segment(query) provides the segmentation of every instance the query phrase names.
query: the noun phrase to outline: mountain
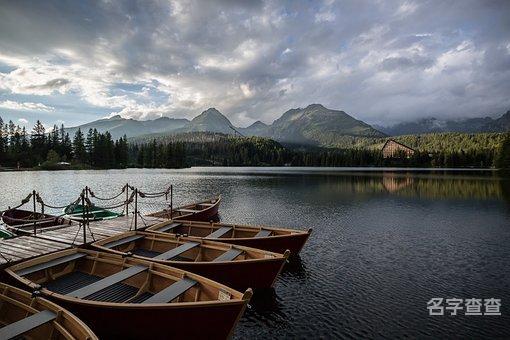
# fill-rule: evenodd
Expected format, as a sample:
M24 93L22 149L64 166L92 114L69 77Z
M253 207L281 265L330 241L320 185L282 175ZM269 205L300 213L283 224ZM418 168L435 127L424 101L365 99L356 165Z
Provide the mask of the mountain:
M125 119L118 115L116 115L109 118L98 120L75 127L65 128L66 133L67 132L73 137L79 127L85 135L89 129L96 129L102 133L109 131L113 139L118 139L124 135L131 137L155 133L170 133L183 127L190 122L186 119L178 119L163 117L154 120L140 121L132 119Z
M153 133L160 133L171 132L181 128L185 126L189 123L189 119L180 119L165 117L161 117L153 120L142 121L144 127L148 129Z
M247 136L266 136L268 132L269 125L266 124L260 121L256 121L256 122L249 126L245 128L239 128L238 131Z
M510 131L510 110L507 111L507 112L500 117L488 123L485 127L485 128L495 132L499 132Z
M185 119L176 119L164 117L153 120L141 121L114 116L108 119L99 120L79 126L85 134L90 128L96 129L100 132L110 131L114 139L121 138L124 134L130 137L139 137L148 138L170 134L194 132L210 132L228 134L234 134L234 129L246 136L256 136L267 137L281 142L308 145L333 146L357 145L360 138L371 137L375 138L386 136L381 132L361 121L356 119L342 111L328 109L319 104L313 104L304 108L290 109L270 125L258 121L245 128L235 128L226 116L214 108L210 108L189 121ZM79 127L66 128L72 137Z
M309 144L325 146L337 146L345 143L346 139L352 140L361 137L384 137L385 135L364 122L357 120L343 111L327 109L322 104L312 104L304 108L290 109L268 127L267 136L279 141L290 143Z
M510 130L510 111L508 111L500 117L496 119L490 117L465 119L461 120L439 120L435 118L427 118L412 122L406 122L387 127L378 127L378 129L389 135L395 136L400 135L435 133L454 132L470 133L493 132L502 132Z
M193 119L187 124L176 132L206 132L204 131L212 132L228 134L233 134L232 126L233 126L229 119L216 109L214 108L209 108Z

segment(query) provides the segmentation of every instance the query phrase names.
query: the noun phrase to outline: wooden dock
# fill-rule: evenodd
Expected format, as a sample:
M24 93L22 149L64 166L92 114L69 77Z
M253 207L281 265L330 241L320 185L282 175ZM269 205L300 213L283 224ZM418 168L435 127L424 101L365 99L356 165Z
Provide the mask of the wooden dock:
M59 242L37 238L32 236L21 236L15 238L0 240L0 267L1 267L7 264L11 264L19 261L62 250L69 248L70 246Z
M86 230L86 234L85 239L83 233L83 227L75 223L69 226L58 229L45 231L41 230L35 235L22 236L9 239L4 239L0 240L0 267L42 255L73 247L76 247L92 243L99 240L135 229L134 224L133 217L125 216L113 219L91 222ZM142 230L166 219L146 216L138 217L137 229Z

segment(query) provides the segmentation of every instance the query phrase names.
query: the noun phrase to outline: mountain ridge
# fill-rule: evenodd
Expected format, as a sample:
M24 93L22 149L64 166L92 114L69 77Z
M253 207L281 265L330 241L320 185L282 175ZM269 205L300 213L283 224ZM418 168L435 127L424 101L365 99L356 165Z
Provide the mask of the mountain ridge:
M405 122L386 127L378 126L376 127L381 131L392 136L396 136L414 134L437 133L453 132L470 133L495 132L504 132L510 130L510 110L497 118L485 117L469 118L457 120L441 120L434 117L424 118L415 121Z
M95 128L100 132L109 131L114 139L121 138L124 134L130 137L184 133L191 132L212 132L226 134L234 134L238 132L243 135L270 138L283 143L333 147L338 147L348 145L357 145L362 138L382 138L388 135L392 136L441 132L500 132L510 129L510 110L495 120L489 117L481 118L473 118L460 121L443 121L433 118L426 118L418 121L398 124L392 127L384 127L376 128L340 110L329 109L320 104L311 104L304 108L295 108L287 110L271 124L266 124L258 120L246 128L235 127L228 118L215 108L209 108L198 115L191 120L166 117L143 121L122 117L118 115L98 120L78 126L66 129L72 136L79 127L85 134L89 128Z

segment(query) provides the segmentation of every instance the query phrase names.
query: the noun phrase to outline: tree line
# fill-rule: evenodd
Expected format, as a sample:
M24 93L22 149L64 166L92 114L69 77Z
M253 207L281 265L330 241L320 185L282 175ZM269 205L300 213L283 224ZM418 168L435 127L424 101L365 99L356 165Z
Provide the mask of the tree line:
M114 141L109 132L100 133L96 130L89 130L86 136L79 128L71 140L63 125L59 126L55 125L48 131L41 122L37 121L30 133L25 128L15 124L11 121L5 124L0 116L0 167L7 168L28 168L39 167L45 169L59 168L68 162L78 168L103 168L126 167L128 163L128 146L126 136Z
M84 134L79 128L73 137L69 136L63 125L54 127L48 131L39 120L30 132L10 121L5 124L0 116L0 168L31 168L54 169L68 167L58 162L68 162L72 168L120 168L133 167L156 168L177 168L204 165L227 166L386 166L423 167L493 167L510 168L510 134L503 135L499 146L489 139L485 148L470 147L470 136L455 136L461 145L451 145L434 152L419 150L411 157L383 158L380 148L344 148L294 147L284 146L273 140L260 137L240 137L204 132L196 132L145 139L134 139L128 143L126 136L114 141L109 132L102 133L92 128ZM436 143L432 135L428 137L428 144ZM444 143L444 136L437 136L442 140L437 143Z

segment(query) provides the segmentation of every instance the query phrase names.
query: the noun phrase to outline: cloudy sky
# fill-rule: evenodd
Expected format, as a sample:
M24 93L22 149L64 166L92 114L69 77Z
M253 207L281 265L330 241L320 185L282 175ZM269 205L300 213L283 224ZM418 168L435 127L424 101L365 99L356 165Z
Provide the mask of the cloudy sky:
M48 125L64 122L68 127L115 114L140 119L149 119L162 116L191 118L209 107L216 107L240 127L259 120L269 123L289 109L315 103L342 110L370 123L385 125L423 117L452 118L498 115L510 109L510 1L411 1L257 1L253 0L193 1L16 1L0 2L0 117L31 126L37 118Z

